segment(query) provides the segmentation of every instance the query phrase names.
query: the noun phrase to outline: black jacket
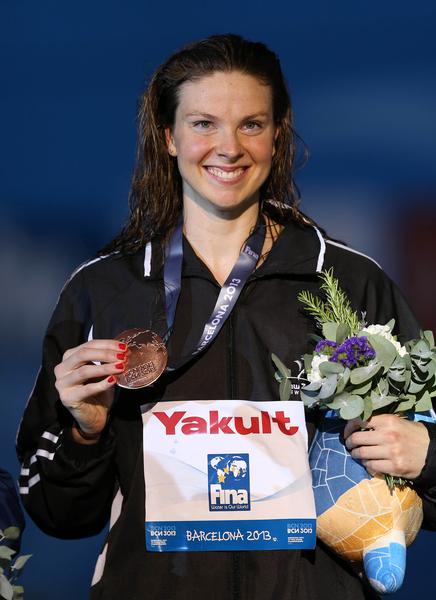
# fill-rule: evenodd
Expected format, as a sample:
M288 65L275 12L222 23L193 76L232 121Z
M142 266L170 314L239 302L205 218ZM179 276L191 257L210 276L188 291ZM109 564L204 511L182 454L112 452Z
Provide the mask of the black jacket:
M214 343L179 371L163 375L153 387L132 391L119 389L106 432L94 447L75 444L70 435L71 416L61 405L55 389L53 369L66 349L76 346L89 338L112 338L123 330L135 327L152 329L162 334L166 326L163 306L162 257L158 244L128 256L117 254L88 263L77 271L64 288L46 334L42 367L23 419L18 438L18 450L25 470L20 484L24 503L35 522L47 533L68 539L97 533L108 521L112 506L111 526L104 550L98 561L91 594L92 599L209 600L353 599L372 597L350 567L320 544L315 551L212 552L196 553L150 553L145 551L141 404L161 400L194 399L223 399L278 400L278 388L270 355L275 352L290 368L309 349L308 334L315 331L313 321L303 312L296 296L302 289L319 292L318 270L331 266L356 310L366 312L367 323L385 323L395 317L398 331L406 338L416 337L418 326L409 308L394 284L372 260L324 238L312 227L303 228L292 222L287 225L265 261L250 278L230 316ZM185 240L182 285L169 352L173 359L192 351L212 310L220 288L205 265L198 258ZM433 439L419 489L426 495L425 514L429 526L436 525L435 443ZM313 436L317 415L307 413L309 436ZM434 438L435 427L427 426Z

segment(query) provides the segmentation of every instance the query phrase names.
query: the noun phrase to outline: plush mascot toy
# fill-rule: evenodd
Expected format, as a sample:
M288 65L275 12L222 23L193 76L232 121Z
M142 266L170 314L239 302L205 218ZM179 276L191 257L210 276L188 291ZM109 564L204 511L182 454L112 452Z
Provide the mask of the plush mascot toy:
M406 565L406 548L414 541L422 522L422 502L417 493L409 486L397 487L391 492L383 476L371 476L361 464L352 458L345 446L342 435L345 423L330 411L326 414L310 448L309 459L312 472L314 493L317 512L317 537L341 556L352 561L362 561L367 578L374 589L383 594L392 593L398 590L403 582ZM415 414L415 420L435 420L430 416Z

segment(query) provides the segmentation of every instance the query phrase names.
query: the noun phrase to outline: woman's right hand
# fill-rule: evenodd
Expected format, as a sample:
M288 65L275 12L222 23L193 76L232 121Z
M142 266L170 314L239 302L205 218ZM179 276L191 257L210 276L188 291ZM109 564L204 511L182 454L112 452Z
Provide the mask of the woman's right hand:
M114 386L116 382L116 375L123 372L125 365L127 345L115 340L97 340L89 341L66 351L63 356L62 361L54 369L56 379L55 386L59 394L62 404L67 408L74 418L78 426L79 430L73 429L73 437L76 441L84 443L88 440L96 441L106 425L108 413L112 405L114 397ZM80 436L80 431L84 433L84 437Z

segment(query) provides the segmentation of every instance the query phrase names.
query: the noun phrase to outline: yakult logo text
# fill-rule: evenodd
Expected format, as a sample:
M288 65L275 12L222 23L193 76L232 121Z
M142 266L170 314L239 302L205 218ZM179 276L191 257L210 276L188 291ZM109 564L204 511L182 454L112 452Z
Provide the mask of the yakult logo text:
M158 411L151 413L164 425L166 435L174 435L177 433L181 433L185 435L198 434L238 434L242 435L257 434L271 434L273 428L277 428L282 433L289 436L296 434L300 427L291 425L290 418L285 415L284 411L275 411L273 416L266 411L261 411L260 416L243 417L241 416L221 416L218 410L209 410L209 419L198 416L189 416L185 417L186 411L175 411L169 415L163 411Z

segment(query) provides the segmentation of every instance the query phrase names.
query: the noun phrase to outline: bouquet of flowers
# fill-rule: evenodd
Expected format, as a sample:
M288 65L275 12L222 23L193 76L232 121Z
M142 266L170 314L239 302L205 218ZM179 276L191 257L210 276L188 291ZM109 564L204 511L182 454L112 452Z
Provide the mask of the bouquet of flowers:
M432 410L432 398L436 396L436 349L432 331L421 332L419 338L408 341L403 347L392 333L395 323L394 319L385 325L377 324L369 325L353 311L349 301L331 270L321 272L321 287L326 297L325 301L304 290L299 295L299 299L314 318L324 336L315 336L316 345L314 352L303 357L309 384L301 389L301 398L308 408L318 407L335 410L341 418L347 420L359 417L366 421L373 415L387 412L402 414ZM289 399L287 382L290 372L274 354L273 360L277 368L276 379L280 382L281 400Z
M413 542L422 522L422 502L413 487L398 477L369 474L359 462L353 459L345 447L342 435L345 420L360 417L367 421L373 414L391 412L415 420L429 419L435 422L431 399L436 396L436 351L433 334L429 331L420 332L420 337L401 345L393 334L394 320L386 324L366 324L364 314L359 318L331 270L321 273L321 288L325 295L324 301L306 291L299 293L299 299L315 320L322 334L315 336L315 350L303 357L308 383L301 389L301 397L306 407L326 409L309 451L309 464L312 472L313 488L317 512L317 536L341 556L352 561L362 561L366 575L373 588L382 593L393 593L402 585L406 564L406 547ZM291 371L273 354L281 400L289 400L292 393Z

